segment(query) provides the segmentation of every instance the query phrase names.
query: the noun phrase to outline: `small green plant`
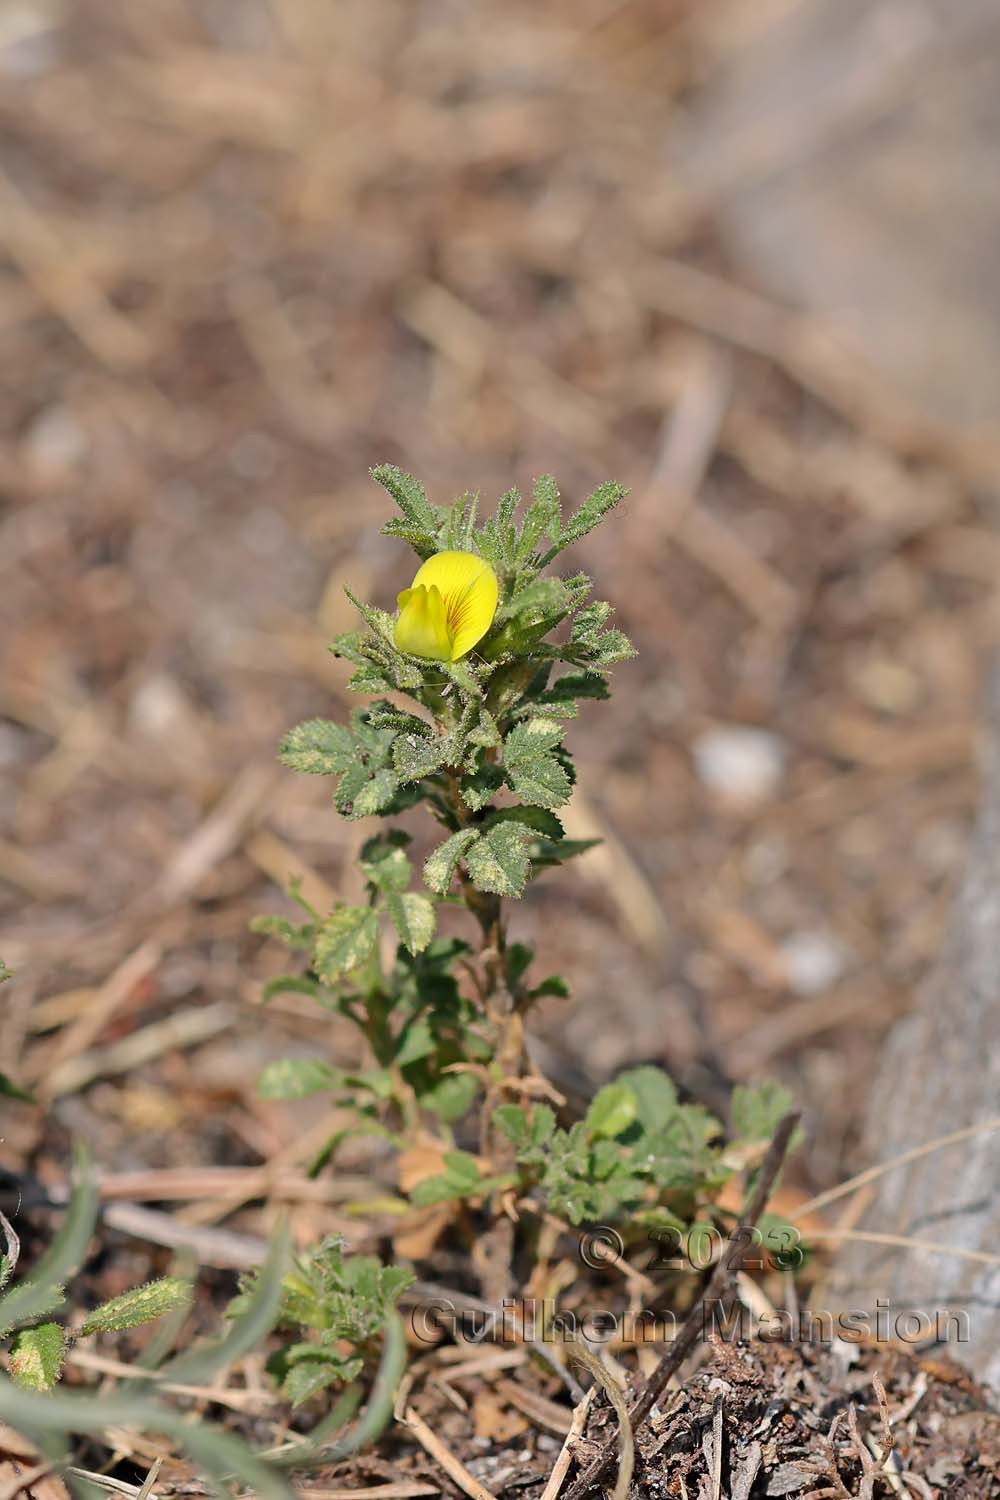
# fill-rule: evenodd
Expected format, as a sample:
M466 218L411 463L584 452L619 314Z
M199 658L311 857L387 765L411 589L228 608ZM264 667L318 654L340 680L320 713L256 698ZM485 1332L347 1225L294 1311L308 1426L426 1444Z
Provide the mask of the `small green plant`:
M349 1385L377 1363L377 1353L401 1292L415 1280L412 1273L402 1268L386 1267L374 1256L345 1256L342 1239L330 1236L308 1255L297 1259L283 1281L277 1328L295 1331L298 1336L272 1353L267 1366L294 1407L333 1384ZM256 1293L260 1272L245 1277L240 1296L231 1305L230 1314L238 1314Z
M504 494L494 516L477 525L477 501L469 495L444 508L431 503L416 479L386 464L372 472L400 509L382 531L410 543L422 562L395 615L354 599L365 628L339 636L330 648L355 666L349 687L376 699L343 724L314 718L287 733L279 757L292 770L331 778L334 806L348 820L377 815L391 825L365 841L359 857L365 900L317 912L292 888L304 919L260 918L256 927L309 954L306 972L273 979L264 993L303 992L353 1023L364 1036L373 1066L358 1071L319 1058L277 1061L265 1070L260 1087L267 1097L288 1099L326 1090L354 1111L357 1129L387 1136L410 1160L418 1142L425 1169L405 1174L410 1205L497 1203L499 1194L567 1221L691 1222L717 1195L723 1183L762 1152L788 1097L747 1091L735 1112L737 1141L725 1142L722 1124L699 1105L681 1103L668 1076L652 1067L634 1069L600 1091L584 1120L563 1129L545 1095L554 1092L533 1073L524 1046L524 1019L540 998L570 993L562 976L532 977L533 951L508 939L505 900L522 896L529 882L591 847L567 836L558 813L571 797L576 774L564 729L586 703L609 699L609 669L636 654L604 601L591 599L591 579L548 572L569 546L602 522L624 497L622 486L605 482L565 521L554 479L540 478L520 521L517 490ZM416 883L409 831L393 823L420 806L440 831ZM458 1149L455 1134L478 1108L478 1150ZM453 912L471 917L472 933L441 933L442 918ZM396 938L395 958L383 968L380 937L387 924ZM328 1161L348 1131L331 1140L313 1167Z

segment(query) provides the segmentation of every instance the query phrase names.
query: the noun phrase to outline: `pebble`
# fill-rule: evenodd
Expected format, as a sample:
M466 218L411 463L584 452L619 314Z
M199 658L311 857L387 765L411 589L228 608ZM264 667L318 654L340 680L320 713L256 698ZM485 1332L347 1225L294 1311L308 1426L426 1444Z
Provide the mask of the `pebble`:
M742 804L759 803L774 793L783 775L786 757L786 746L778 736L766 730L745 726L719 726L701 733L695 740L692 747L696 772L703 785L728 800Z
M89 442L86 432L69 408L56 405L43 410L32 423L25 437L24 446L28 462L39 477L51 481L63 480L77 468L88 452Z
M794 992L801 996L817 995L830 988L843 976L847 963L847 953L835 936L819 930L803 930L791 934L780 945L789 985Z

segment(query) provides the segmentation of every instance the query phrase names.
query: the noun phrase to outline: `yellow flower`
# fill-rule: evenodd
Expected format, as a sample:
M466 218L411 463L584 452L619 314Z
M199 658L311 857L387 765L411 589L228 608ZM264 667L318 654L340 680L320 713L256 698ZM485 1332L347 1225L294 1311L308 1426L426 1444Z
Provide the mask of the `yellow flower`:
M475 553L449 549L432 556L418 570L410 587L397 595L400 614L395 626L394 639L398 648L410 654L437 661L454 661L465 655L485 634L493 621L498 599L498 582L492 568Z

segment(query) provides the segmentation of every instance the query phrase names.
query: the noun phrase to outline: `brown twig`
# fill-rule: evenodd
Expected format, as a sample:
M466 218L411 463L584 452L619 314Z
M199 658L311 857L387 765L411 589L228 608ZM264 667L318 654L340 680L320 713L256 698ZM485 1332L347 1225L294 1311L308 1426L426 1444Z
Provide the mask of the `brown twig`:
M477 1480L412 1407L405 1411L404 1422L417 1440L457 1485L473 1500L496 1500L492 1493Z
M704 1330L706 1311L727 1292L740 1268L751 1241L751 1232L764 1210L786 1155L799 1118L798 1111L792 1111L781 1120L760 1169L754 1188L745 1206L729 1253L721 1258L702 1294L689 1313L676 1338L662 1358L644 1390L630 1409L629 1416L633 1430L638 1428L664 1393L669 1382L699 1341ZM565 1494L565 1500L582 1500L602 1479L617 1453L617 1440L607 1443Z

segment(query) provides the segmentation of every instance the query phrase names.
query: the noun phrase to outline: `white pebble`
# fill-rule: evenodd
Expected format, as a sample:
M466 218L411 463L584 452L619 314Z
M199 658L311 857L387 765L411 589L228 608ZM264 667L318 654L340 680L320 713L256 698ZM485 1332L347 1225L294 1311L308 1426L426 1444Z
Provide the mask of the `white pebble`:
M712 791L732 801L744 804L761 802L775 791L784 771L785 759L785 745L779 737L765 730L743 726L718 726L699 735L692 746L696 772L702 783Z
M807 996L819 994L833 986L843 975L847 962L847 955L843 947L835 937L822 931L804 930L792 934L780 944L789 985L796 994Z

